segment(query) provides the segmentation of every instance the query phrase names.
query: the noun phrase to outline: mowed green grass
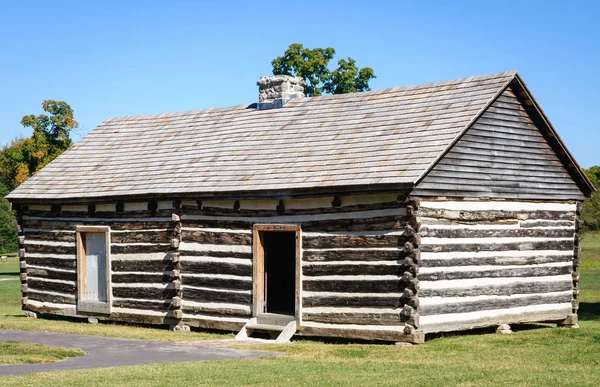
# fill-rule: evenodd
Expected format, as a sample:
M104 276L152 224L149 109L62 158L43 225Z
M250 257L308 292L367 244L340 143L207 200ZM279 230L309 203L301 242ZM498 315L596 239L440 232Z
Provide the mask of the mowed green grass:
M170 331L164 327L145 327L121 324L89 324L84 320L46 319L35 319L25 318L21 309L20 298L20 288L18 258L16 263L9 258L8 262L0 262L0 329L14 329L32 331L81 334L112 337L175 342L182 341L210 340L228 338L233 338L233 334L208 332L204 331L183 333ZM2 280L2 278L11 278L16 280Z
M19 279L19 260L16 254L5 254L2 256L7 256L7 261L3 262L0 262L0 279Z
M481 332L438 336L430 339L423 345L405 346L338 343L334 344L312 341L297 341L288 345L250 347L284 352L284 356L278 358L180 363L88 370L45 373L0 379L0 384L14 386L44 385L59 383L66 386L89 385L109 385L156 386L180 384L199 386L226 385L332 385L405 385L418 386L451 385L473 386L558 385L597 386L600 380L600 263L600 254L596 242L600 239L600 235L588 234L583 240L584 262L581 280L580 329L557 328L550 324L532 324L513 327L515 333L510 335L481 334Z
M12 341L0 341L0 365L28 363L46 363L59 361L71 357L78 357L86 354L81 349L75 348L63 348L37 344Z

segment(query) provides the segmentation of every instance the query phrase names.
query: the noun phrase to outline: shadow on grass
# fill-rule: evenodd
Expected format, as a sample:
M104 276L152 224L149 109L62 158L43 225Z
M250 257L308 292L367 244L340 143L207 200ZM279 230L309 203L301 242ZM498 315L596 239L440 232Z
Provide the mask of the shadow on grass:
M0 271L0 277L19 277L20 275L20 273L18 272L4 272Z
M578 313L580 320L600 320L600 303L580 303Z

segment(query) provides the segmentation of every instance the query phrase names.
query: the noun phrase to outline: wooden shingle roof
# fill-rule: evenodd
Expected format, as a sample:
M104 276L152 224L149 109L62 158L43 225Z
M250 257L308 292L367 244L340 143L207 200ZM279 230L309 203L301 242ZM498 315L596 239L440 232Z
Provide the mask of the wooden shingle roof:
M400 87L361 93L294 99L281 109L258 110L248 105L169 114L114 118L106 120L67 151L11 193L9 199L63 199L120 197L152 195L204 194L234 192L280 191L329 187L391 185L411 187L517 75L514 71L414 86Z

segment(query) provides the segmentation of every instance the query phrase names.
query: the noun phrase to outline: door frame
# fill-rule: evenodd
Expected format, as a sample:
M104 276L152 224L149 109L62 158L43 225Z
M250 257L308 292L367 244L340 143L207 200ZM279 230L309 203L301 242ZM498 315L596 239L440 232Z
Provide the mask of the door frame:
M77 313L110 314L112 303L111 269L110 246L110 241L111 235L109 226L76 226L76 232L77 254ZM106 302L85 299L87 283L87 261L86 246L84 237L85 233L105 233L105 252L106 284L107 299Z
M254 317L263 313L264 308L265 286L264 279L265 269L263 240L261 237L261 232L295 232L295 319L299 325L302 319L302 299L301 295L302 285L302 278L301 261L302 257L301 242L301 229L300 225L281 224L255 224L253 227L253 297L252 314Z

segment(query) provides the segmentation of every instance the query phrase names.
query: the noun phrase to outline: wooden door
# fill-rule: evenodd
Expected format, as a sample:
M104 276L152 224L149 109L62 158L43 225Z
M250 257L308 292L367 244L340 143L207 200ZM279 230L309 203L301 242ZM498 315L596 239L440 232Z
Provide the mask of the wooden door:
M98 301L107 302L107 297L106 278L107 274L106 265L106 233L85 233L85 249L86 257L85 261L86 267L86 280L85 299L89 301Z
M110 228L106 226L77 226L76 230L77 240L77 313L110 314L112 301L110 253Z

